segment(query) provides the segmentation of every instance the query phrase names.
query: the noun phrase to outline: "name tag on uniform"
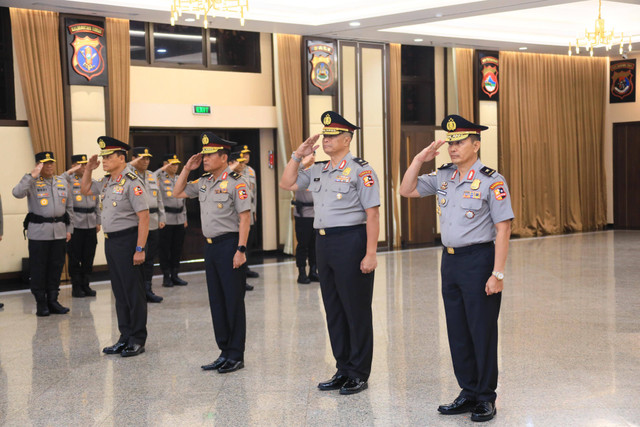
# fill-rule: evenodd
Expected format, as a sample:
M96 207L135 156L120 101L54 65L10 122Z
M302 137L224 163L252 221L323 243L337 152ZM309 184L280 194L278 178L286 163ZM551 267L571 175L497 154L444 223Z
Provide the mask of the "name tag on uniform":
M441 195L445 196L447 195L447 191L441 190L442 189L438 189L436 192Z
M318 178L314 178L314 182L316 182L320 181L320 180L319 176Z
M206 186L201 186L203 187L200 187L199 191L202 192L206 192Z
M124 188L123 186L115 186L113 192L115 194L123 194Z

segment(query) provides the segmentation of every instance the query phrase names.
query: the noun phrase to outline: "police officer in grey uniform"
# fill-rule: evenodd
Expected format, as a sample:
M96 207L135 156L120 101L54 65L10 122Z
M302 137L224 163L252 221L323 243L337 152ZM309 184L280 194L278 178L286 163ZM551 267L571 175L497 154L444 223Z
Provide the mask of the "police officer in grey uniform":
M126 163L126 152L130 149L129 145L114 138L103 136L98 138L104 171L110 174L99 181L92 181L91 174L100 164L96 154L89 159L81 184L82 195L99 195L103 230L105 238L105 252L115 301L120 337L116 343L102 350L107 354L119 354L123 357L136 356L144 352L147 335L147 306L142 268L145 258L145 250L149 226L149 215L144 184L131 166Z
M72 297L96 296L96 292L89 287L97 243L97 234L100 230L100 219L97 196L82 196L81 191L81 181L88 159L86 154L72 155L72 166L64 175L71 188L71 196L73 200L73 212L74 232L68 245L69 268L72 284Z
M257 197L257 175L255 170L249 164L251 156L251 151L246 144L244 145L240 152L241 156L240 158L244 159L244 171L241 173L249 183L249 189L251 193L251 225L247 245L247 260L246 275L250 278L259 278L259 273L250 269L250 266L253 262L252 255L255 250L256 242L256 233ZM247 290L253 290L253 286L247 284Z
M131 165L135 168L135 172L143 182L146 190L145 194L149 208L149 231L145 256L145 261L143 264L143 271L145 282L145 289L147 302L155 303L159 303L163 301L163 297L156 295L152 289L152 284L154 261L159 249L160 229L164 228L166 219L162 195L157 179L154 173L147 171L152 155L149 151L148 147L133 147L133 158Z
M246 267L246 243L249 231L251 206L249 189L239 175L228 167L228 154L235 143L222 139L210 132L204 132L201 136L202 152L191 157L184 167L174 188L176 197L187 198L198 198L200 203L202 231L206 240L204 251L207 286L216 342L221 352L220 356L212 363L202 366L202 370L216 370L220 373L229 373L244 367L244 357L246 334L244 271ZM187 183L188 174L199 167L202 162L206 173L197 180Z
M295 196L291 203L294 208L295 230L297 243L296 250L296 262L299 272L297 282L301 284L308 284L312 281L319 281L316 264L315 237L315 232L313 226L314 218L313 197L308 188L305 190L299 190L295 192ZM304 170L315 162L315 152L302 159L301 166ZM309 263L309 276L306 272L307 258Z
M480 133L488 128L472 123L456 114L443 119L442 128L448 131L446 141L452 162L427 175L418 176L422 164L434 159L444 141L435 141L417 154L403 177L400 192L403 197L423 197L436 194L438 202L436 210L440 218L442 242L444 246L441 269L442 289L450 348L455 375L462 391L453 403L439 406L438 411L447 415L472 411L472 421L488 421L494 417L498 369L497 356L498 320L513 212L506 180L494 170L483 165L477 157L480 146Z
M62 306L58 301L60 278L64 264L66 242L70 240L73 230L72 215L73 203L67 181L61 176L55 175L55 160L52 152L47 151L35 154L36 167L29 173L25 174L18 184L11 190L15 198L28 198L28 214L24 222L29 242L29 263L31 283L31 290L37 302L36 316L47 316L51 313L62 314L69 312L68 308Z
M167 287L178 286L186 286L188 282L179 277L180 262L186 231L188 225L185 199L174 197L174 188L177 178L177 173L180 161L175 153L169 153L164 156L163 167L155 172L162 196L165 213L165 227L160 230L160 264L163 275L163 286Z
M279 186L286 190L295 191L309 189L313 196L315 214L314 227L317 231L316 239L317 261L322 295L333 354L337 362L337 372L330 380L317 384L320 390L340 390L340 394L353 394L365 390L370 373L373 353L372 301L374 274L377 263L376 251L378 242L380 193L379 183L375 171L367 162L352 155L349 150L354 131L360 129L335 112L327 111L320 116L324 125L322 144L324 152L332 159L327 162L319 162L307 169L299 169L300 161L316 149L319 135L312 136L292 153L292 158L286 166Z

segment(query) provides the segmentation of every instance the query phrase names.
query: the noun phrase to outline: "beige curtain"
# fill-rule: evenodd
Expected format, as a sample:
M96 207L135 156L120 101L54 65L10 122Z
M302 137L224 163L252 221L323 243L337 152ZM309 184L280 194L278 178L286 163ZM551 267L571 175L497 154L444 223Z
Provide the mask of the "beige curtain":
M278 58L277 59L279 76L283 131L286 154L285 159L289 159L291 154L303 141L303 120L302 97L302 66L301 51L302 37L298 35L280 34L276 34Z
M606 81L608 63L606 58L586 58L552 55L500 52L501 87L499 117L500 163L510 188L515 216L513 227L514 234L528 236L600 229L606 225L605 179L603 157L604 108L606 101Z
M129 20L106 18L107 54L108 58L109 102L109 121L107 131L108 135L124 142L129 142L130 104L130 47Z
M474 112L473 76L473 69L474 49L455 48L457 94L458 104L458 114L466 119L475 123Z
M52 151L59 164L58 172L63 171L66 155L65 146L64 114L59 37L59 20L58 13L46 11L10 8L12 34L22 85L34 153L45 151Z
M392 184L394 229L393 242L393 247L400 247L401 243L401 221L400 206L401 202L399 194L400 175L401 129L401 44L389 44L390 61L389 76L390 80L389 85L389 125L391 161L391 172Z

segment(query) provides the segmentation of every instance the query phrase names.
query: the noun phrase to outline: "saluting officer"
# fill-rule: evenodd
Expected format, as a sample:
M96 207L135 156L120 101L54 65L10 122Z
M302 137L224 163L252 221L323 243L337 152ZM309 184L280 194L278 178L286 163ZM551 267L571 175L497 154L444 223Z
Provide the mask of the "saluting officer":
M131 166L126 163L126 152L130 149L129 145L114 138L103 136L98 138L104 170L109 174L100 181L92 181L91 174L100 164L96 154L90 157L81 183L82 195L99 195L103 230L105 238L105 253L115 300L120 337L114 345L104 348L103 352L107 354L119 354L123 357L136 356L144 352L147 335L147 306L142 268L145 257L145 249L149 226L149 215L144 184Z
M301 284L308 284L312 281L319 281L316 264L315 233L313 226L314 218L313 197L308 188L304 190L299 190L295 192L295 198L290 202L294 207L295 230L297 243L296 250L296 263L299 273L297 282ZM302 160L301 167L305 169L311 166L315 161L315 153L311 153ZM306 272L307 258L309 262L309 276Z
M160 233L159 230L165 227L165 213L163 200L157 179L154 173L148 171L151 156L148 147L133 147L133 158L131 164L134 168L136 173L144 184L146 190L145 194L149 208L149 232L147 240L147 244L143 266L143 271L145 283L145 289L147 302L155 303L159 303L163 301L163 297L156 295L152 289L152 284L154 261L158 253Z
M445 141L435 141L415 156L402 180L400 192L403 197L423 197L436 194L438 202L437 212L440 217L442 242L444 246L441 269L443 297L451 355L455 374L462 391L453 403L439 406L438 411L447 415L472 411L472 421L486 421L494 418L498 371L497 354L499 310L513 214L506 180L494 170L483 165L477 156L480 145L480 133L488 128L472 123L457 115L449 115L442 121L442 128L447 130L448 151L452 162L427 175L417 176L423 163L433 160Z
M86 154L72 155L72 166L64 175L71 187L71 196L73 200L73 207L74 231L68 246L69 268L72 284L72 297L96 296L96 292L89 287L97 243L97 234L100 230L100 216L98 210L97 196L82 196L81 191L81 181L88 159Z
M249 191L250 197L252 201L252 210L253 208L253 201L255 196L251 190L251 182L246 174L247 163L242 151L236 151L229 154L229 166L231 170L237 173L241 176L241 180L245 182ZM247 265L245 270L244 279L244 286L247 291L252 291L255 287L247 283L246 279L249 277L249 266ZM252 221L247 244L248 246L252 236L253 220L253 209L252 211L251 216ZM255 273L252 277L258 277L258 273L252 272ZM250 251L248 247L246 253L247 255Z
M257 211L257 176L256 172L249 164L251 156L251 152L247 145L244 145L240 152L241 156L237 158L243 158L245 166L244 168L244 172L241 173L246 179L249 184L249 189L251 193L251 225L248 240L246 276L250 278L259 278L259 273L250 269L250 263L252 263L252 255L255 250L256 240L256 224L255 226ZM247 290L253 290L253 286L247 284Z
M332 350L337 363L337 372L330 380L317 384L320 390L340 390L340 394L352 394L365 390L370 373L373 353L372 298L379 228L380 189L376 173L367 162L352 155L349 149L355 130L360 129L333 111L327 111L320 116L324 125L322 144L324 152L330 157L330 161L317 163L306 169L298 168L302 159L315 151L318 145L314 145L320 135L312 136L293 152L291 159L286 166L279 186L286 190L295 191L308 189L312 193L315 212L314 227L316 231L317 264Z
M215 361L207 365L202 366L202 370L216 370L220 373L232 372L244 367L244 355L246 335L246 320L244 300L245 292L243 277L246 266L246 244L249 231L251 206L249 190L240 175L228 168L228 156L231 148L236 143L222 139L210 132L204 132L201 136L202 152L192 156L185 165L174 187L175 197L190 198L198 197L200 204L202 231L206 241L204 250L206 277L211 311L216 341L221 353ZM199 167L202 162L206 173L197 180L187 183L188 174Z
M160 264L163 275L163 286L167 287L178 286L186 286L188 282L179 277L180 262L186 231L188 225L185 199L174 197L174 188L177 178L177 172L181 162L175 153L169 153L164 156L163 167L155 172L162 196L166 220L164 228L160 229Z
M23 224L29 240L29 262L31 282L31 290L37 302L36 316L47 316L51 313L62 314L69 312L69 308L62 306L58 301L60 278L65 260L65 245L70 239L73 232L72 213L73 203L66 179L55 174L55 160L52 152L48 151L35 154L36 167L29 173L25 174L21 180L12 190L14 197L19 198L28 197L28 213Z

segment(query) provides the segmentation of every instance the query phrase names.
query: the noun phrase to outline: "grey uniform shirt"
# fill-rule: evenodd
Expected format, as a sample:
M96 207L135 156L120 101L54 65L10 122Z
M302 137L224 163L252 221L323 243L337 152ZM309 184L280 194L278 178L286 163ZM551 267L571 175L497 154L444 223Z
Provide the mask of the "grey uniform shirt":
M159 229L159 222L165 223L166 221L163 199L161 193L157 178L153 172L146 171L142 174L136 171L136 172L145 185L145 194L150 211L149 231L153 231ZM151 210L158 210L152 213Z
M205 238L213 238L226 233L239 231L239 213L251 210L250 192L245 181L242 180L240 175L228 168L215 180L212 175L206 174L197 180L187 183L185 192L189 198L198 197L200 204L202 231Z
M435 172L418 177L416 190L422 197L436 194L437 198L437 211L440 216L441 236L443 245L449 247L461 247L494 241L496 235L495 224L514 218L510 200L509 190L504 177L492 169L485 167L478 159L461 181L456 166L449 164L443 166Z
M314 209L313 205L309 206L302 206L299 208L296 206L294 206L294 217L314 218ZM307 189L305 190L299 190L295 192L295 199L297 202L308 203L313 203L313 197L312 192Z
M144 182L134 173L133 168L127 165L120 175L116 177L110 176L105 177L100 181L93 181L91 191L94 195L99 195L100 202L102 226L105 233L110 233L138 226L139 219L136 213L144 210L148 210L148 205L145 194Z
M178 176L176 174L172 177L164 171L158 170L156 173L156 177L163 201L163 204L165 208L165 223L169 225L183 225L187 220L186 199L173 197L175 184ZM181 213L168 212L166 208L177 209L181 209Z
M254 217L257 211L257 176L255 171L252 167L247 165L247 166L243 175L246 179L249 184L249 187L251 195L251 225L255 224L254 223Z
M380 205L380 194L378 178L375 172L368 163L361 159L355 158L350 152L343 159L334 169L329 162L319 162L304 170L299 170L297 180L298 190L304 190L308 188L313 198L315 215L314 228L318 229L332 227L357 225L366 223L367 217L365 210Z
M28 226L27 237L31 240L51 240L66 239L66 232L73 233L73 205L67 181L63 177L55 175L51 178L34 178L28 172L13 189L12 194L17 198L27 197L29 212L48 218L62 217L67 212L71 221L69 225L63 222L43 223L38 224L30 222Z
M80 190L82 177L74 174L72 175L65 173L62 175L66 178L71 190L71 196L73 200L73 214L74 228L81 229L91 229L100 224L100 219L98 203L98 196L94 195L88 196L82 195ZM83 212L79 212L74 208L85 209L94 209L94 212L89 213Z

